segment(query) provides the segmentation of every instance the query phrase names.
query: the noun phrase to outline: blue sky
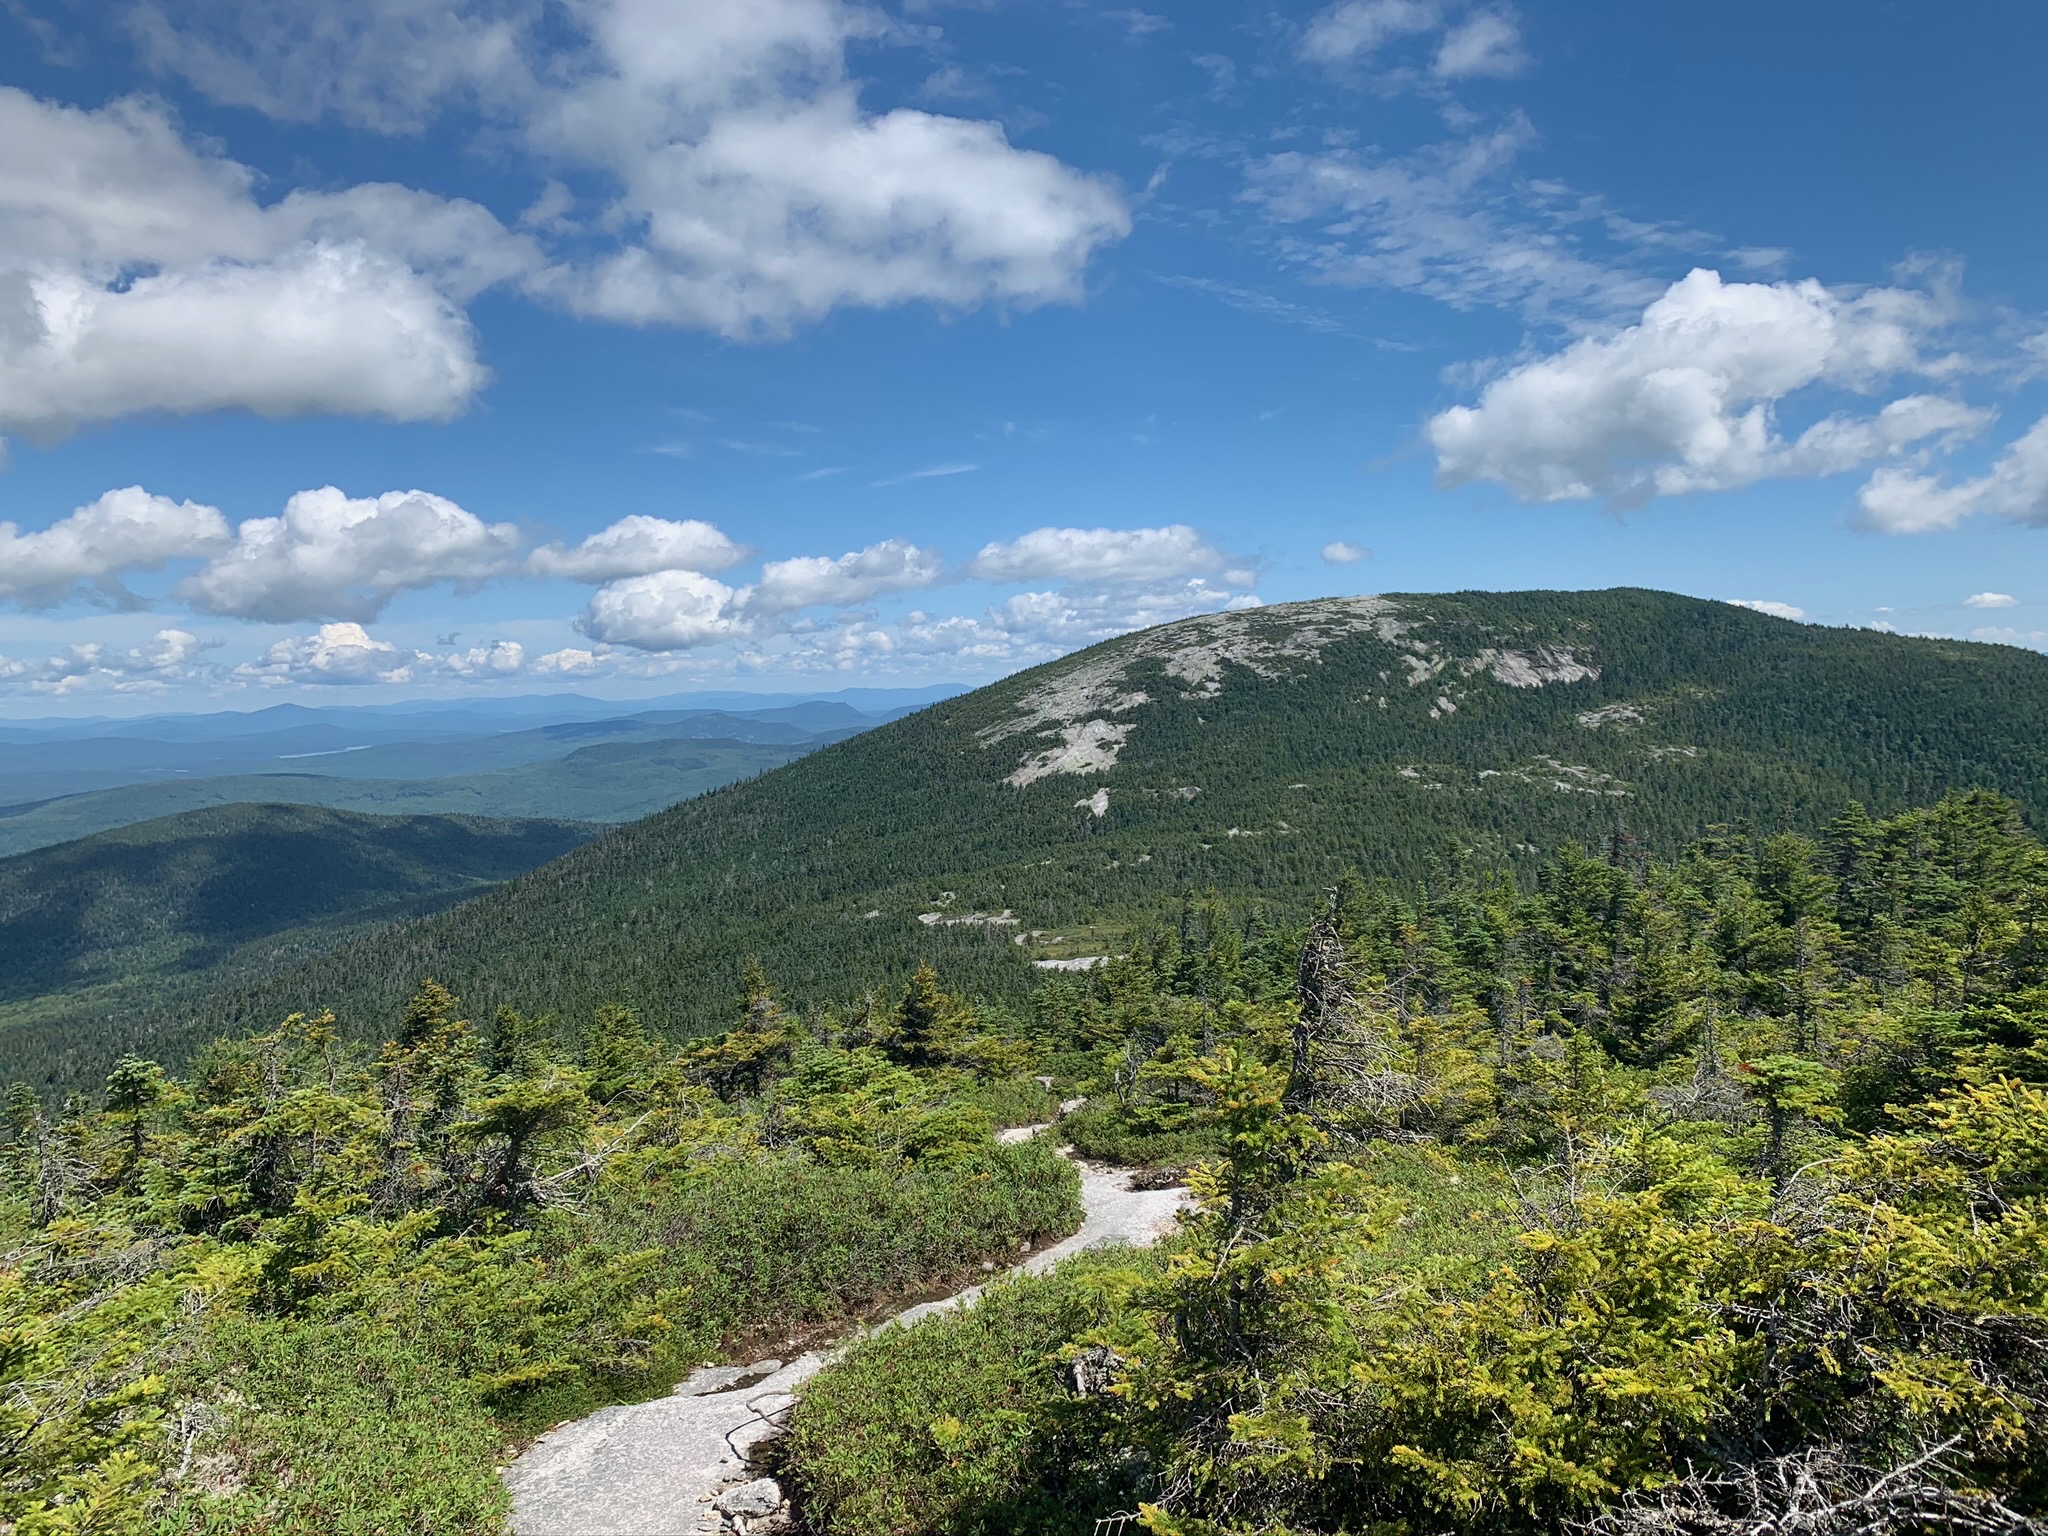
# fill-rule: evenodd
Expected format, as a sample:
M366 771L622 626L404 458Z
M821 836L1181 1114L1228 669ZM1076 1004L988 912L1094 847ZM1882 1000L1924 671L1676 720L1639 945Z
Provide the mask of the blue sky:
M1642 584L1776 606L1814 620L2048 645L2048 279L2034 83L2048 12L2012 0L1954 15L1924 4L1722 4L1710 14L1642 4L1363 0L1272 8L813 0L354 0L0 0L0 710L101 712L561 688L611 694L986 679L1135 625L1220 607L1355 591Z

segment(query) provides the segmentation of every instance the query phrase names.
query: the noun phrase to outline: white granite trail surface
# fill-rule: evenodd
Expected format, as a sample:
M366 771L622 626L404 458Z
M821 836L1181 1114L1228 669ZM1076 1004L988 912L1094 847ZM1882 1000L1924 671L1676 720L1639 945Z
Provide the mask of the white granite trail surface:
M810 1352L792 1361L699 1369L662 1400L610 1408L550 1430L504 1471L513 1499L512 1536L709 1536L718 1532L772 1532L787 1528L779 1488L748 1470L749 1451L779 1433L797 1387L826 1364L830 1352ZM1017 1268L1036 1274L1085 1249L1108 1244L1148 1245L1171 1230L1188 1193L1183 1189L1132 1190L1127 1172L1081 1165L1084 1222L1073 1235L1030 1256ZM909 1324L938 1311L974 1303L983 1288L977 1285L945 1299L910 1308L890 1321ZM1002 1132L1005 1140L1023 1139L1041 1127Z

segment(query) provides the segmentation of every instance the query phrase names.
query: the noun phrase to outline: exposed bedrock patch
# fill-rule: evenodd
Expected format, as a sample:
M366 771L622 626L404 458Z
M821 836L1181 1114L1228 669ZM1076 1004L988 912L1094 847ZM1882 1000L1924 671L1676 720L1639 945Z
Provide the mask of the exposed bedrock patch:
M1431 641L1414 632L1430 621L1417 605L1380 597L1331 598L1264 609L1195 617L1127 638L1065 664L1017 698L1014 716L980 730L978 740L985 749L1025 736L1031 743L1003 781L1019 789L1052 775L1090 775L1114 768L1134 729L1133 716L1155 700L1161 674L1183 700L1215 698L1229 686L1234 668L1264 681L1285 678L1322 664L1324 650L1342 640L1366 634L1393 648L1412 688L1443 676L1432 698L1432 716L1447 720L1459 706L1450 688L1483 672L1505 687L1530 688L1599 678L1599 668L1564 645L1487 646L1472 652Z
M1060 727L1058 743L1044 750L1027 756L1016 770L1007 776L1005 782L1020 788L1053 774L1086 774L1103 771L1114 765L1133 728L1130 723L1114 723L1100 718Z
M1284 612L1262 611L1194 617L1133 638L1102 654L1082 658L1021 696L1015 716L979 732L984 748L1024 734L1051 744L1026 753L1004 781L1019 788L1053 774L1089 774L1113 767L1132 727L1129 722L1113 720L1154 701L1131 677L1136 668L1156 663L1185 699L1213 697L1224 691L1227 662L1267 679L1283 677L1303 663L1314 664L1325 647L1349 635L1368 631L1392 642L1406 629L1394 603L1375 596L1287 604Z
M1570 648L1559 646L1540 646L1528 649L1500 650L1487 649L1458 664L1469 675L1483 668L1497 681L1509 686L1524 688L1599 679L1600 668L1579 659Z
M1640 706L1624 703L1619 703L1581 712L1575 716L1577 724L1586 729L1599 729L1605 727L1624 727L1641 723L1644 719L1644 712Z

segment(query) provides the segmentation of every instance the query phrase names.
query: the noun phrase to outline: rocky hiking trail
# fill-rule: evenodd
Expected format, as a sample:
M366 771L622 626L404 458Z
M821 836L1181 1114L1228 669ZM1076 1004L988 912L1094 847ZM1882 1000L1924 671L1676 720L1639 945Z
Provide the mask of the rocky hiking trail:
M762 1536L791 1528L781 1488L771 1479L756 1476L750 1465L765 1442L780 1436L797 1388L829 1362L834 1352L865 1330L857 1330L829 1348L793 1359L697 1369L666 1398L609 1408L550 1430L506 1468L504 1478L513 1498L511 1536ZM1074 1253L1111 1244L1148 1246L1172 1230L1189 1193L1183 1188L1133 1189L1131 1171L1100 1167L1078 1162L1084 1216L1074 1234L1031 1255L1008 1273L1043 1273ZM945 1298L911 1307L877 1326L909 1325L940 1311L974 1304L984 1289L978 1284ZM1033 1125L1000 1133L1004 1140L1021 1140L1047 1128Z

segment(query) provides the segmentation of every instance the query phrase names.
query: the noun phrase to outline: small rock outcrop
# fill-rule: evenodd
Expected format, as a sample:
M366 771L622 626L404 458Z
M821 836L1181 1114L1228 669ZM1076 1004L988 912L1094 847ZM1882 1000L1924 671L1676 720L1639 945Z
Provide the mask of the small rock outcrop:
M761 1536L765 1533L789 1530L791 1523L786 1497L776 1479L763 1477L729 1488L712 1501L713 1507L723 1518L724 1529L746 1536Z

